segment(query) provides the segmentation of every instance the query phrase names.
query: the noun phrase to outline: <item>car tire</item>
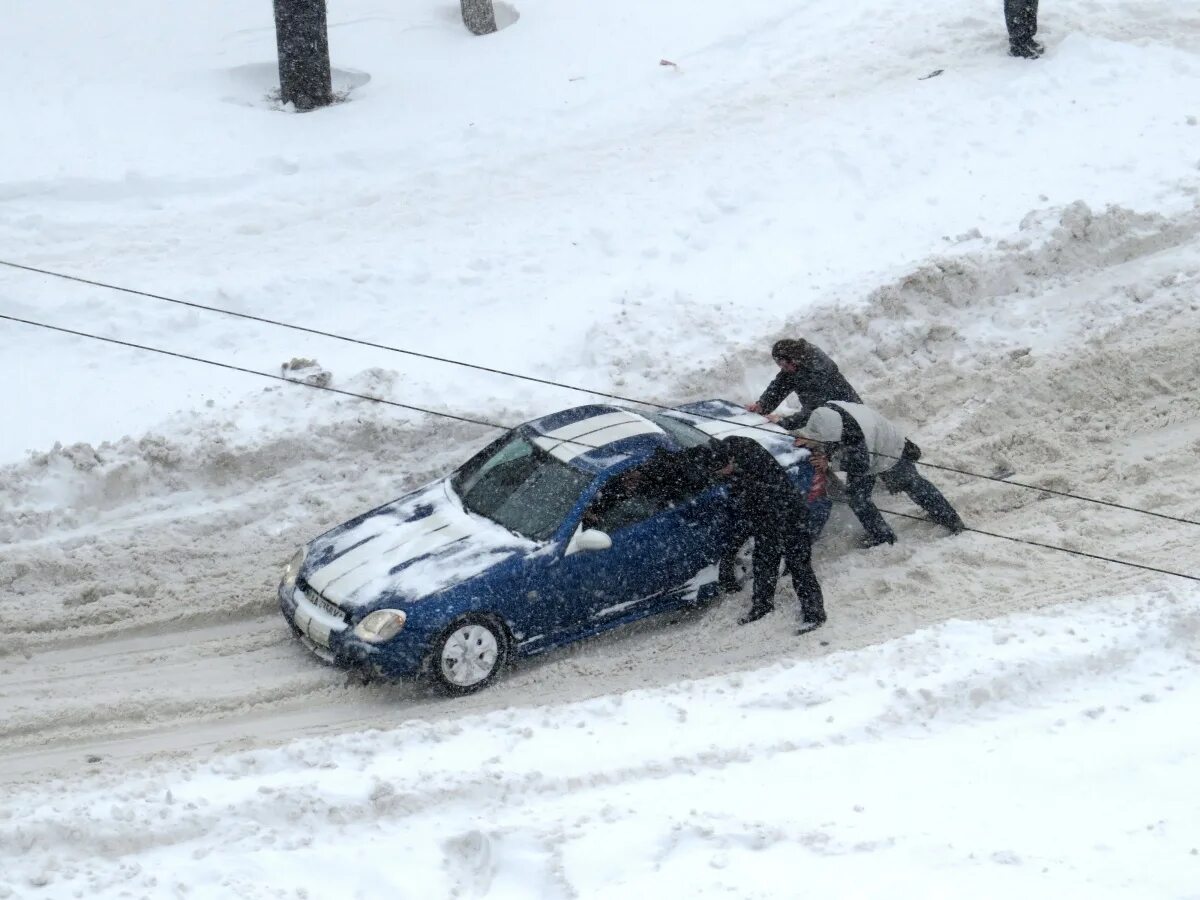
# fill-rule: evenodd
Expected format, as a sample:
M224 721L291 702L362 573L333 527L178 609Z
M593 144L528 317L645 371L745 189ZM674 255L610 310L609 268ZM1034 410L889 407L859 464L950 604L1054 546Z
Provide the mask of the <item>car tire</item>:
M438 688L451 695L466 695L482 689L492 682L508 661L509 642L506 630L494 617L483 614L470 614L458 620L438 637L432 647L427 663L427 671Z

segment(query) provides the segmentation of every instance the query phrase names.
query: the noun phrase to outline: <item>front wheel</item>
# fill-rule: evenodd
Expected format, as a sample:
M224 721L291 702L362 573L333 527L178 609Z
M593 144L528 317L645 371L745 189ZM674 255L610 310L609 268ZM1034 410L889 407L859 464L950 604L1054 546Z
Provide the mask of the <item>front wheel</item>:
M472 614L461 619L439 637L433 647L429 666L431 674L439 686L448 693L459 695L469 694L481 689L491 682L503 667L508 658L508 641L503 627L495 620L484 615Z

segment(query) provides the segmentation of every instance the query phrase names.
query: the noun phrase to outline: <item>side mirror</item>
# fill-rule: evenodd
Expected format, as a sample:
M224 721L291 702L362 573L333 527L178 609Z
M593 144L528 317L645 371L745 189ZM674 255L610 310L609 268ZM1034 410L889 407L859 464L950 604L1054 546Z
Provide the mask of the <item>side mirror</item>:
M596 551L609 549L612 545L612 538L604 532L596 529L578 530L569 543L564 555L568 555L582 551Z

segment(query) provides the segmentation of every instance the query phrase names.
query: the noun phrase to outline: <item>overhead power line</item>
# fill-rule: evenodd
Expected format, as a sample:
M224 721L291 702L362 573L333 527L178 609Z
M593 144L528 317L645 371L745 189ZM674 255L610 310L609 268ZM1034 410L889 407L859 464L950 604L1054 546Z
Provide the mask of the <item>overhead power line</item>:
M507 431L511 430L512 426L481 419L439 411L374 396L312 383L267 372L151 346L57 326L0 313L0 320L5 320L66 334L216 367L227 370L257 376L365 401L426 414L432 416ZM578 438L558 438L558 442L584 447L593 450L600 448Z
M1194 581L1200 583L1200 576L1197 576L1115 558L1036 541L993 532L978 528L967 526L963 530L994 538L1065 553L1078 556ZM923 517L892 510L879 509L884 513L917 521L929 521Z
M385 405L497 429L507 430L507 426L480 419L452 414L322 385L312 384L283 376L187 354L35 321L0 313L0 319L71 335L194 362L200 363L228 370L262 377Z
M0 319L133 349L144 351L251 375L371 402L422 413L433 416L508 431L511 426L480 419L448 413L359 393L301 381L270 373L156 347L48 324L0 313ZM1001 534L967 526L966 530L983 535L1111 563L1199 582L1200 577L1146 565ZM919 516L888 510L881 510L889 514L921 521L926 521ZM579 440L564 441L597 449Z
M1200 526L1200 521L1147 510L1118 503L1057 490L1012 480L1008 478L965 471L942 465L917 461L917 465L922 465L932 469L949 472L1036 491L1048 494L1087 502L1108 507L1142 514L1180 523ZM899 459L901 457L887 457Z
M0 265L16 269L161 301L204 311L211 312L352 344L488 373L626 402L668 409L668 406L611 393L478 364L380 343L283 321L171 297L16 263L0 259Z
M672 408L667 405L497 368L366 340L284 321L172 297L0 259L0 265L19 270L223 315L370 348L562 389L663 410ZM944 465L918 460L916 465L978 479L986 480L1180 523L1200 526L1199 521L1081 495ZM885 454L877 454L886 458L901 459Z

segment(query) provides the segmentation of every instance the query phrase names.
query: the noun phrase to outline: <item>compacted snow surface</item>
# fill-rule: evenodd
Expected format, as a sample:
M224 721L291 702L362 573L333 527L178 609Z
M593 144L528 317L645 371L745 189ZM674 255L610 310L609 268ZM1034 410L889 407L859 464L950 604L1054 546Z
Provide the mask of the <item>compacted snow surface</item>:
M746 592L674 621L654 621L515 666L485 692L449 701L409 684L360 686L304 651L274 608L280 566L303 541L448 472L497 431L0 320L5 426L0 432L0 898L139 897L1200 897L1200 585L1200 54L1200 16L1178 0L1044 5L1038 62L1008 58L999 0L695 3L498 3L496 35L471 38L452 4L329 3L337 106L302 116L277 106L270 4L17 1L0 35L6 141L0 142L0 259L655 403L754 399L773 373L767 348L779 336L806 336L832 354L868 403L908 427L930 463L1160 512L1162 519L946 471L926 470L978 532L951 537L925 523L897 517L898 544L859 552L857 522L838 507L814 553L831 620L820 632L796 638L787 579L775 614L739 629ZM0 266L0 314L271 373L304 358L337 389L507 425L597 397ZM1014 537L1149 566L1139 569L993 537ZM911 514L909 501L879 492L880 506Z

